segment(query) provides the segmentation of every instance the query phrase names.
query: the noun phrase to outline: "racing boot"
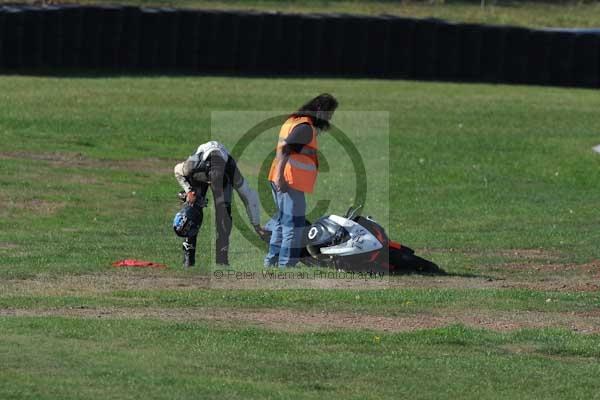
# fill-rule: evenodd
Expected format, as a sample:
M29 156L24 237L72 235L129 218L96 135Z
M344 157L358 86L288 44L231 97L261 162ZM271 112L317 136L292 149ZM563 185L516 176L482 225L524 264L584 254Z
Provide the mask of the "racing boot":
M217 250L216 255L216 264L220 266L227 266L229 265L228 258L228 246L226 246L219 249Z
M195 244L195 240L191 240L191 238L186 238L182 245L183 253L183 267L186 268L193 267L195 264L195 250L196 252Z

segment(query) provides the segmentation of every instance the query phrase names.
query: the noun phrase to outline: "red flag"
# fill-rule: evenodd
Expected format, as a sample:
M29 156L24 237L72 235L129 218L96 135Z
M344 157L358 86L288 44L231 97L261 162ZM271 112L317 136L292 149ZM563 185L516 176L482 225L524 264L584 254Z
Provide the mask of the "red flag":
M143 268L147 267L154 268L164 268L168 267L164 264L147 261L132 259L125 259L123 260L117 261L111 264L115 267L136 267Z

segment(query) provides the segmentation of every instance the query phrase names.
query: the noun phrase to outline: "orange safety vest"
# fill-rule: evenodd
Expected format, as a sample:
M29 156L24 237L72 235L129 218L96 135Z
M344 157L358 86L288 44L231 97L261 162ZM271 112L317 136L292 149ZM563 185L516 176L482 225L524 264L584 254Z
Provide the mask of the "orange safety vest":
M292 188L300 191L309 193L313 192L318 170L318 159L317 154L318 146L316 130L310 117L290 117L283 125L280 130L279 137L279 141L277 145L277 155L281 154L281 150L285 143L285 140L296 126L303 123L308 123L312 128L313 133L310 143L304 145L299 153L292 152L284 169L284 178L287 184ZM276 156L271 165L268 180L274 182L276 181L278 170L279 158Z

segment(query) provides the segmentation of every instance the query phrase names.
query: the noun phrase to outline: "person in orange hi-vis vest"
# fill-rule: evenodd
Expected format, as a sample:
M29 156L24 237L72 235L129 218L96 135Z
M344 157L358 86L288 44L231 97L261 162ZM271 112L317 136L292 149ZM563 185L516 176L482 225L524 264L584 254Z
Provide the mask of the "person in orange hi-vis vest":
M291 114L280 129L279 138L276 150L276 156L272 163L268 178L272 188L273 197L277 207L277 211L272 221L273 225L268 254L265 258L264 263L265 267L293 267L297 263L301 251L302 235L306 219L306 210L305 193L313 193L318 171L318 139L319 134L329 129L331 119L338 105L337 101L331 94L321 94L308 102L297 111Z

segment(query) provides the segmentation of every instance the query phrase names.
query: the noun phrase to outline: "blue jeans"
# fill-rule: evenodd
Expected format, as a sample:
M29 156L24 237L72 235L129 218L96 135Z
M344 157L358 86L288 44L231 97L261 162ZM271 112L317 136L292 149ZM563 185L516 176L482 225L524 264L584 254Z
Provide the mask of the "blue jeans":
M269 251L264 261L265 266L278 266L282 268L294 266L298 261L302 247L302 236L304 231L306 207L304 192L289 188L286 193L276 191L274 185L271 183L273 196L275 202L278 210L276 214L273 218L274 223L269 247Z

